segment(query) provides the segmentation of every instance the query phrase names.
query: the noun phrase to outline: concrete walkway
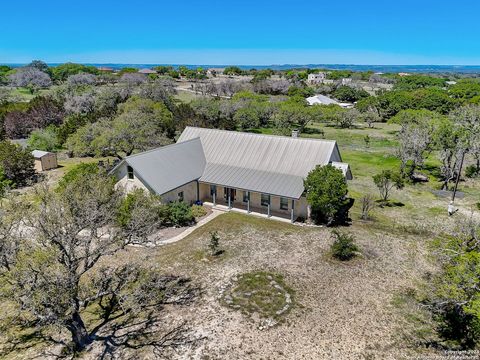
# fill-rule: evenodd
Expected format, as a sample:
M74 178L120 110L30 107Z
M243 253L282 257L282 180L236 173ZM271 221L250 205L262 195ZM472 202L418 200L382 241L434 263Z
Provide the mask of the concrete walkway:
M266 214L254 211L252 211L248 212L246 209L242 209L234 207L230 208L228 206L219 204L215 204L208 202L206 202L203 204L212 208L212 210L219 210L225 212L231 212L229 211L245 214L251 215L262 218L272 220L274 220L287 223L292 223L290 218L287 218L273 215L269 216ZM296 224L298 223L294 223L292 224Z
M188 228L186 230L179 234L171 238L157 241L155 243L156 246L160 245L164 245L174 243L181 240L192 233L194 231L212 220L218 216L224 213L225 212L220 210L214 209L212 209L212 213L197 223L195 225Z

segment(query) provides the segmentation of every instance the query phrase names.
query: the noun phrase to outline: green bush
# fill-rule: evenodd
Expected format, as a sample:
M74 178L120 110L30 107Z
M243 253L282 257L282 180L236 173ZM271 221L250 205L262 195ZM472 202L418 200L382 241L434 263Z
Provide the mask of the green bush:
M168 210L170 222L174 225L181 226L191 225L194 221L194 217L192 213L192 209L189 205L184 202L173 202L168 205Z
M474 178L479 176L480 175L478 170L476 166L474 165L470 165L466 167L465 172L465 176L469 178Z
M23 148L8 141L0 141L0 165L3 169L3 174L4 178L11 181L11 187L18 187L25 186L31 183L35 180L34 159L30 151Z
M60 148L60 144L58 140L57 132L55 126L52 125L44 129L39 129L32 131L27 141L29 149L35 150L52 151L58 150Z
M353 235L341 232L337 230L333 230L332 234L334 241L331 247L332 256L342 261L346 261L351 259L356 256L356 254L359 250L355 242Z
M131 222L135 217L136 212L138 219L138 214L141 213L143 219L148 218L150 219L149 224L155 224L157 229L158 228L166 225L169 221L167 205L163 205L159 196L152 194L141 189L136 189L125 196L121 202L117 212L117 222L121 227L126 228L132 225Z
M97 163L83 163L76 165L66 173L63 177L59 182L58 187L59 190L63 189L69 184L79 179L87 176L99 174L100 169Z
M206 209L202 206L198 205L194 205L191 207L191 211L194 218L199 218L206 215L207 213Z
M312 215L317 222L326 222L329 226L335 222L345 222L347 213L345 209L348 205L349 201L347 198L348 189L346 181L342 171L330 165L318 166L309 173L304 183L307 195L306 196L308 202L312 207Z
M216 256L220 254L221 253L219 249L219 242L220 238L217 231L214 231L210 233L210 241L208 245L209 248L211 252L212 256Z

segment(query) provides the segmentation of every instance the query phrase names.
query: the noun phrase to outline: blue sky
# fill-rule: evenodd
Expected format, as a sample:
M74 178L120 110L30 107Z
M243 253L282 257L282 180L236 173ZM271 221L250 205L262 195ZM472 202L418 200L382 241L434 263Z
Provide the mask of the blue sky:
M41 59L50 62L125 63L246 64L260 65L329 63L354 64L449 64L480 65L480 29L479 25L480 2L463 0L452 1L440 0L348 0L326 1L322 0L228 1L171 1L151 0L127 1L98 0L68 1L50 0L42 1L25 0L2 3L0 26L0 63L28 62L33 59Z

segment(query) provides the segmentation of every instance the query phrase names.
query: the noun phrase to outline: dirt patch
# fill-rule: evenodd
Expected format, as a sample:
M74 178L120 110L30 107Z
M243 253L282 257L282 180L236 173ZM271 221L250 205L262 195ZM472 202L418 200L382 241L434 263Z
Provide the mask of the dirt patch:
M141 251L134 253L145 261L160 262L165 271L190 277L203 286L203 298L195 305L171 316L184 318L196 333L206 337L201 346L178 355L176 358L243 359L359 359L396 359L413 354L412 346L399 335L399 327L406 328L412 324L406 323L392 301L398 293L417 285L423 274L431 269L425 258L428 253L425 243L406 233L398 234L360 224L345 229L353 233L364 257L348 263L331 260L329 253L331 242L330 230L325 228L306 228L229 212L218 217L177 243L158 248L148 254ZM259 325L237 310L222 305L218 294L239 274L266 270L284 275L285 283L294 289L296 306L290 311L282 324L266 329L259 329ZM197 254L208 247L209 232L217 229L220 237L220 246L227 255L219 261L205 262Z

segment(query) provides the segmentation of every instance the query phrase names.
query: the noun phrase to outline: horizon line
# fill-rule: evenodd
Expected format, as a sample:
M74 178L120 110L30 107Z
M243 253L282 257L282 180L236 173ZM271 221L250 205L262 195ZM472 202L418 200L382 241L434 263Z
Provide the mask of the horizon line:
M223 64L205 63L162 63L140 62L93 62L71 61L50 61L45 64L57 64L74 63L86 65L155 65L178 66L208 65L211 66L259 66L263 67L274 66L382 66L389 67L387 66L396 67L434 66L457 67L476 67L480 66L480 63L476 64L437 64L433 63L403 64L399 63L395 64L370 63L368 64L346 63L300 63L256 64L253 63L249 64L243 64L227 63ZM30 62L0 62L0 65L25 65ZM37 60L43 60L39 59L32 59L32 61Z

